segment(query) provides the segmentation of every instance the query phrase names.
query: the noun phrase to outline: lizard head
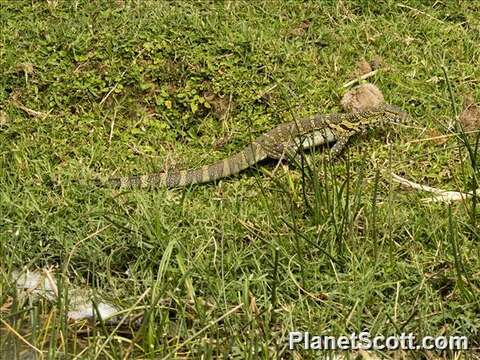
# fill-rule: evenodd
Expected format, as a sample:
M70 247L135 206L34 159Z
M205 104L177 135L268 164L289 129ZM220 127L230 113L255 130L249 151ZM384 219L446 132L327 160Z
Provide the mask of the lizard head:
M386 103L379 106L378 110L383 113L383 117L384 116L386 121L389 122L398 123L402 123L406 121L408 117L408 114L402 109L401 108L394 105L388 104L387 105Z
M360 113L356 117L357 122L359 122L361 128L366 129L374 127L381 127L385 125L405 122L408 118L408 114L404 110L399 107L385 103Z

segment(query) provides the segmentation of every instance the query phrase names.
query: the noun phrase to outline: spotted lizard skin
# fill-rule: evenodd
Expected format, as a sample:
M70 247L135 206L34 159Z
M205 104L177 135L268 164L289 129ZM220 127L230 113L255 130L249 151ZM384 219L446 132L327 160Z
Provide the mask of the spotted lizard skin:
M384 104L378 107L364 112L317 115L305 119L284 123L261 135L239 152L229 157L209 165L194 169L154 173L145 175L111 178L105 182L99 181L103 185L107 185L117 188L148 188L163 187L174 188L215 181L222 178L233 176L267 158L279 159L295 157L300 147L308 149L329 143L335 142L330 153L331 160L339 156L352 135L363 133L372 128L380 128L390 123L402 122L408 116L403 110L393 105Z

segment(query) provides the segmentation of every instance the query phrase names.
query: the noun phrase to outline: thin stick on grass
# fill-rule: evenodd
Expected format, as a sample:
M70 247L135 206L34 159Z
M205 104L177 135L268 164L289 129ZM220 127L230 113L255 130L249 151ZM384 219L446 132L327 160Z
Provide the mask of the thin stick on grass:
M373 76L378 72L378 68L377 70L374 70L360 76L346 83L341 87L346 88L347 88L356 83L360 81L364 80Z
M416 14L420 14L425 16L438 22L443 25L445 25L445 23L441 20L429 14L417 9L407 5L401 4L397 4L398 7L406 8L408 9L416 12Z
M28 108L17 101L12 101L12 105L17 108L23 111L30 116L34 117L38 117L43 118L47 117L49 113L38 111Z
M120 83L121 82L117 82L109 91L102 99L99 104L101 106L108 98L111 94L117 87ZM120 76L121 80L122 79L126 72L126 69L125 72L124 70Z
M110 145L112 140L114 129L115 121L117 112L116 108L115 108L112 120L110 126L109 143Z
M470 192L466 193L455 191L449 191L415 183L405 179L391 172L392 179L397 182L405 186L413 189L432 193L433 197L430 199L424 199L423 202L437 202L439 201L448 202L460 200L462 201L469 197L473 196L473 193Z
M457 133L453 133L449 134L441 135L438 136L421 139L418 139L405 142L405 144L410 144L422 142L432 141L436 140L440 140L452 137L457 137L460 135ZM480 131L480 130L471 130L473 131L464 132L464 134L472 134L479 133Z

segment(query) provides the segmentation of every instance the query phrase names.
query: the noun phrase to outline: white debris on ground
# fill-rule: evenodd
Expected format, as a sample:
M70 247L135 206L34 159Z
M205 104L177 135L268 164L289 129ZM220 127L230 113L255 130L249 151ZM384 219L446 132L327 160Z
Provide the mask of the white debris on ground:
M17 271L13 271L13 277L19 297L30 297L34 300L39 298L43 298L51 302L55 302L58 296L58 291L56 281L56 277L54 271L50 269L41 269L43 270L29 271L27 270L23 272ZM65 283L63 285L68 287L69 310L67 314L68 318L73 320L90 319L99 317L104 320L111 318L120 311L116 307L105 302L100 302L96 304L96 311L92 303L92 290L85 288L76 288Z
M392 172L392 179L406 187L413 189L433 193L432 197L428 198L422 199L422 202L426 203L431 202L443 202L462 201L469 197L474 195L471 193L467 193L455 191L449 191L431 187L412 182L397 175Z
M84 302L77 305L73 311L71 309L68 313L68 317L74 320L89 319L94 317L95 313L91 302L87 304ZM114 314L118 313L118 309L111 305L102 302L97 305L97 309L102 319L106 319L110 318L114 316Z

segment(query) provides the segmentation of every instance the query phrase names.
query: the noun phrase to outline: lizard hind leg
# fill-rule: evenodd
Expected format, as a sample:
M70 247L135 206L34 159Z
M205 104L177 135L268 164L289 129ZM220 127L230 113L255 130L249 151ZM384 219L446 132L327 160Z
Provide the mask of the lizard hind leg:
M266 147L265 149L269 158L280 161L284 160L288 160L296 156L296 151L297 150L290 146L282 144L276 144Z
M310 165L310 161L308 156L306 156L302 149L297 146L280 144L276 144L276 145L270 148L268 152L268 157L272 159L277 160L279 163L284 160L295 167L305 167Z

